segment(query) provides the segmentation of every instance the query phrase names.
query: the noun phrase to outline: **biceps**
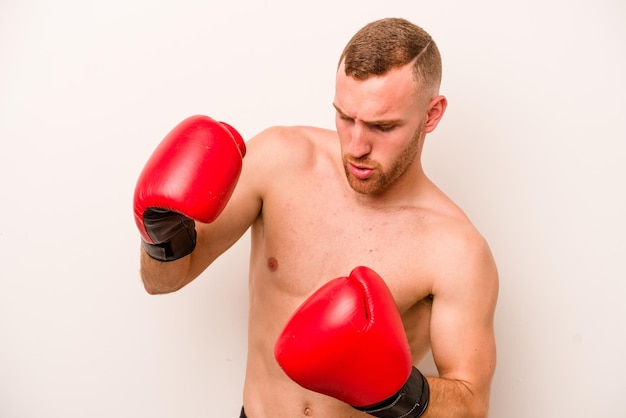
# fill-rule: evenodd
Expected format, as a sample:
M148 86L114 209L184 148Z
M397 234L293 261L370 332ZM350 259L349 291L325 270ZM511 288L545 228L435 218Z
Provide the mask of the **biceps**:
M236 190L220 216L211 224L196 223L197 237L197 246L192 256L191 274L196 276L200 274L203 270L241 238L258 216L261 208L261 199L252 193L245 193L245 186Z
M446 300L440 300L434 299L431 321L431 342L433 357L439 372L440 377L464 381L472 385L489 385L495 369L496 357L496 351L493 324L493 310L492 306L495 302L488 301L485 305Z

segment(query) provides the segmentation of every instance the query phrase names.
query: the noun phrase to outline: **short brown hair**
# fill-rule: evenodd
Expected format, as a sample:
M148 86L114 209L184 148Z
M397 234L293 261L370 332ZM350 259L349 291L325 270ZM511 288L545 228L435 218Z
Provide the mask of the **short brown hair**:
M345 62L345 74L359 80L363 80L373 76L382 75L395 68L401 67L414 61L414 73L417 83L424 87L438 90L441 80L442 67L440 53L434 41L428 33L420 27L402 18L385 18L367 24L354 35L342 52L339 63Z

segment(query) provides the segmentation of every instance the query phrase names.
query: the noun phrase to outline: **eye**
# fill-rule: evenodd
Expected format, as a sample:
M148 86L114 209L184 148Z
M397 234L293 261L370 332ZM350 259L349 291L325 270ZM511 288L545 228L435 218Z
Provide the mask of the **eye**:
M394 129L395 127L395 125L375 125L374 128L375 129L381 132L388 132Z
M339 117L342 121L351 122L355 121L352 119L354 118L349 117L346 115L342 113L339 112L337 113Z

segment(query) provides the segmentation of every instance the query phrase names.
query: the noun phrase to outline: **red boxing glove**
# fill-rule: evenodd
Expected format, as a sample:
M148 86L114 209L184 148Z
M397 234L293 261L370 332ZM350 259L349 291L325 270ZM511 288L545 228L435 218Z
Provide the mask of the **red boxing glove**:
M196 237L194 220L210 224L222 211L231 195L241 172L242 161L246 148L242 137L235 129L225 123L216 121L206 116L199 115L187 118L174 128L161 142L150 157L139 178L135 189L134 200L134 213L136 223L141 235L144 248L151 257L161 261L172 261L190 254L195 247Z
M346 277L337 278L325 284L306 300L290 319L276 342L274 353L279 364L290 378L307 389L334 397L370 414L380 417L418 417L425 411L429 396L428 384L419 371L412 367L412 357L402 322L392 294L380 276L368 267L357 267Z

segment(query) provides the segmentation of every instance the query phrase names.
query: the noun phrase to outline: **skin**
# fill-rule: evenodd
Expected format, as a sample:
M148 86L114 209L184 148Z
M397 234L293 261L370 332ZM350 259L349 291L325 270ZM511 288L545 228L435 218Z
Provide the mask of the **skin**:
M273 357L273 344L290 316L311 293L332 278L347 275L356 265L365 265L378 272L388 285L398 305L416 366L431 348L439 376L427 376L431 389L430 403L424 417L486 417L488 410L490 388L496 361L493 319L498 290L497 270L488 245L464 213L425 175L420 162L425 136L436 128L446 109L447 101L434 90L418 86L408 65L383 75L359 81L347 76L340 65L336 80L336 131L307 127L273 127L248 140L242 174L233 196L219 218L211 224L196 223L198 242L193 254L174 262L162 263L141 254L141 275L146 289L151 295L176 291L192 281L251 227L249 341L243 400L249 418L266 418L307 416L344 418L368 416L337 400L299 387L284 374Z

